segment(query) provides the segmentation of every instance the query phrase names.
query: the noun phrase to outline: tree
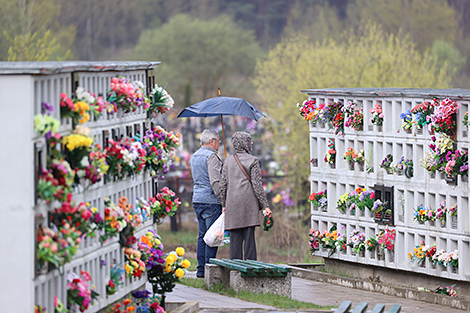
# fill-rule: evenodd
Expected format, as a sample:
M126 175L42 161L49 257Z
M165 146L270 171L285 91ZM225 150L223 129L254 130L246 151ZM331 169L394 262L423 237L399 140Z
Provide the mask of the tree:
M223 94L237 94L241 97L245 92L234 85L236 76L249 77L252 73L255 65L256 59L260 54L260 48L256 42L252 32L242 29L226 16L222 16L206 21L192 18L186 15L178 15L158 29L144 31L140 37L135 50L136 58L144 60L155 60L163 62L156 72L156 80L162 85L168 84L168 89L175 98L177 103L181 103L184 86L189 80L192 85L192 101L198 101L216 94L217 88L221 87Z
M9 37L5 31L5 36L11 45L8 51L8 61L46 61L50 59L51 55L59 49L60 45L56 43L56 38L51 38L51 32L47 31L42 38L37 38L38 33L33 34L29 33L23 36L19 35L14 38ZM70 51L65 54L65 59L68 55Z
M255 72L254 83L262 99L271 121L268 135L272 135L272 150L280 164L285 164L284 171L288 174L294 199L306 199L309 190L305 186L309 176L309 147L308 124L302 120L295 105L307 97L299 91L305 89L340 87L398 87L435 88L448 88L452 79L447 73L447 66L438 67L436 57L427 52L420 53L407 35L401 38L392 34L387 35L377 24L370 24L365 27L359 35L349 32L341 41L327 40L320 43L309 43L306 36L300 36L285 38L273 49L268 54L264 60L258 62Z
M447 0L403 0L399 1L393 0L357 0L352 2L348 10L348 24L358 28L361 24L369 22L374 22L382 26L386 33L399 34L409 34L410 38L416 45L419 50L423 51L432 46L434 40L443 40L452 43L456 40L459 28L458 21L455 10L449 4Z

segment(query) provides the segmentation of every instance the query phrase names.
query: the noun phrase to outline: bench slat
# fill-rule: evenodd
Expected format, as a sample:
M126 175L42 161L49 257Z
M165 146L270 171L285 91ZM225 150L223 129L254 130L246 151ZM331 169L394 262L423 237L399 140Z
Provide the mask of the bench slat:
M372 313L383 313L385 306L386 305L382 304L379 303L378 305L377 303L371 312Z
M263 267L263 268L272 270L276 271L287 272L291 272L292 270L292 268L271 264L258 261L250 260L246 260L245 262L255 265L258 265Z
M225 267L241 271L242 272L248 273L253 272L253 268L245 266L232 262L230 261L232 260L221 260L212 258L208 261L212 264L214 264Z
M235 259L233 260L221 259L227 262L230 262L234 264L246 267L251 269L255 272L258 273L262 273L265 271L263 267L258 266L254 266L241 260Z
M352 313L362 313L367 309L368 303L364 302L360 302L351 312Z
M399 304L393 304L389 311L387 312L390 313L399 313L401 310L401 305Z
M343 301L341 305L333 312L336 313L344 313L348 312L348 311L351 306L352 302L350 301Z

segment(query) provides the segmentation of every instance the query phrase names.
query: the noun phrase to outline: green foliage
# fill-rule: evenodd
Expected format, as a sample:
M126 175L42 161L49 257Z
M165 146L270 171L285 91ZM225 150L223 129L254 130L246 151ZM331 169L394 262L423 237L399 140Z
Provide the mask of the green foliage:
M163 61L156 72L156 80L164 84L171 82L168 86L169 92L177 98L175 102L180 104L183 100L181 91L179 94L175 91L182 90L189 80L192 85L192 101L195 102L216 95L217 87L222 87L222 94L232 94L228 82L233 80L233 76L240 75L245 77L251 74L260 51L252 32L242 29L226 16L221 16L217 18L205 21L192 18L186 15L176 15L160 28L144 31L140 37L135 50L137 59ZM227 84L227 88L223 87Z
M56 38L51 38L51 32L47 30L42 39L37 37L38 33L33 34L29 33L23 36L22 35L18 35L13 38L10 37L6 31L3 33L11 45L8 51L8 61L45 61L50 59L51 55L59 49L60 45L56 43ZM71 50L69 50L62 59L66 59Z
M436 40L433 44L431 49L431 53L437 57L437 65L442 68L447 61L448 69L452 72L454 71L459 72L465 65L466 61L458 49L453 46L452 44L445 41L440 40Z
M458 33L458 20L454 8L450 6L447 0L403 0L399 1L393 0L357 0L352 2L348 8L348 21L353 27L357 28L365 22L363 21L377 23L381 25L386 33L398 35L401 31L404 35L408 34L419 50L423 51L431 46L435 40L445 40L449 42L454 42Z
M387 87L448 88L452 79L447 73L446 67L437 67L436 58L428 52L420 53L408 36L400 38L392 34L388 35L377 24L370 24L363 28L359 35L350 32L340 41L331 40L308 44L306 36L296 36L283 39L275 48L270 51L265 59L257 63L254 83L265 103L267 112L271 121L268 135L272 135L272 148L278 161L284 166L292 187L291 194L292 199L306 199L308 195L308 177L310 173L308 124L301 120L295 104L303 101L307 97L298 91L309 88L348 87Z

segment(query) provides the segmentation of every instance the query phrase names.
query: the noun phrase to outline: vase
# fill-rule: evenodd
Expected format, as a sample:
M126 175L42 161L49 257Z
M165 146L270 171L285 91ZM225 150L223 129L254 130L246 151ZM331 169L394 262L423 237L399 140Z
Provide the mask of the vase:
M458 274L458 266L452 266L451 264L451 272L454 274Z
M360 217L364 217L365 213L364 214L364 210L360 209L358 211L358 215L356 216Z
M446 175L445 178L446 183L450 185L456 185L457 183L456 177L453 175Z
M364 162L360 162L356 164L358 164L359 171L363 172L364 170Z
M406 178L412 178L414 175L414 171L412 166L406 166L404 172Z
M328 211L328 207L325 205L326 206L322 206L321 209L322 212L327 212Z
M446 174L441 172L439 173L440 179L445 180L446 176Z
M436 264L434 262L430 262L430 268L434 270L436 269Z
M37 275L43 275L47 274L48 270L48 262L37 262L37 270L36 268Z
M384 248L379 247L377 248L376 249L377 260L379 261L383 261L384 260L383 249Z
M407 134L411 134L412 133L412 129L410 128L406 129L405 130L406 135Z
M356 256L357 255L355 251L351 249L351 254L352 256Z
M466 175L461 175L461 181L464 182L468 182L468 176Z
M440 221L441 223L441 227L444 228L446 227L446 220L445 219L441 219Z
M341 250L341 254L346 255L347 251L345 250Z
M393 174L393 169L391 168L386 168L387 175L388 174L390 175Z
M381 125L379 126L377 126L377 132L382 132L383 130L383 126Z
M375 259L376 257L376 252L375 250L377 249L373 249L369 251L371 252L370 253L369 255L370 259Z
M318 207L315 205L313 205L312 210L314 211L318 211Z
M430 226L435 227L435 221L434 220L430 220L429 222Z
M349 168L349 170L354 171L354 162L348 162Z
M400 169L398 169L397 172L398 175L401 176L404 174L404 171Z
M436 175L435 171L431 171L430 174L430 178L434 179L436 176Z
M389 262L393 263L394 261L394 255L395 257L394 252L393 250L388 250L387 248L388 254L388 256Z
M80 312L79 307L79 306L75 304L71 304L69 308L68 309L68 313L78 313Z
M415 134L418 135L422 135L423 133L423 128L416 128Z
M330 164L330 168L333 169L335 169L336 168L335 163L328 163Z
M365 250L360 250L359 254L359 258L360 257L364 258L365 256Z
M451 228L453 229L457 229L458 227L458 220L457 216L451 216Z
M318 126L317 125L316 122L311 122L311 126L314 127Z
M422 220L418 220L419 225L420 224L424 224L424 221Z
M420 259L418 262L418 267L423 268L427 267L426 266L426 259Z
M381 212L375 212L374 216L374 220L379 221L383 220L382 219L382 215Z

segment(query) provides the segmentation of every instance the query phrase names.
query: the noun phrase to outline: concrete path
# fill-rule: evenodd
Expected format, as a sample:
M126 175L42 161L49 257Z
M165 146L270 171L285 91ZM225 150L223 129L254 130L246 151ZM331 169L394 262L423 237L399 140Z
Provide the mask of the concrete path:
M343 287L328 283L319 282L311 280L294 277L292 279L292 298L301 301L314 303L320 305L340 305L342 301L349 300L353 302L353 307L360 302L369 302L369 311L378 303L385 304L385 312L395 303L402 304L402 313L461 313L466 311L451 308L435 304L390 296L378 293ZM272 311L283 312L296 312L296 310L285 310L263 305L240 300L199 289L177 284L173 292L169 293L166 298L168 302L178 302L199 301L200 312L208 313L223 312L257 312L261 311L266 312ZM184 276L190 278L195 276L195 272L189 272ZM315 312L315 310L302 310L302 312Z

